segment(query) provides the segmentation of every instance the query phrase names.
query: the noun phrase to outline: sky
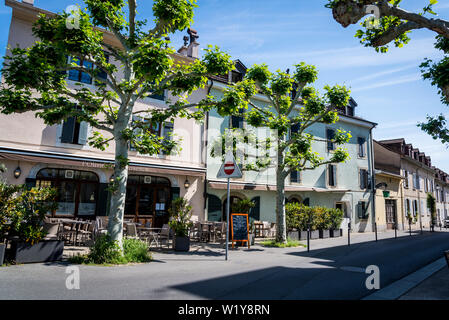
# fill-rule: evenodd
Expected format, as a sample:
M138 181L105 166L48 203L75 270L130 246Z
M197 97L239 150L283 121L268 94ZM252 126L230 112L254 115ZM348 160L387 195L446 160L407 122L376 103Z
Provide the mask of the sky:
M266 63L273 72L278 69L285 70L303 61L307 63L316 65L319 71L319 78L314 86L320 91L326 85L343 84L351 88L351 95L358 104L356 115L379 124L373 131L375 140L402 138L432 158L432 164L449 173L449 150L438 141L434 140L415 125L419 122L424 121L427 115L449 114L449 108L442 104L436 88L431 86L430 82L422 80L419 67L424 58L438 59L441 55L433 46L436 34L427 30L414 31L411 35L412 39L408 45L402 48L391 48L387 54L376 53L374 48L364 48L354 36L358 26L344 28L333 20L331 10L324 7L326 0L225 0L198 0L192 27L198 31L200 47L205 48L208 44L217 45L235 59L239 59L248 67L254 64ZM60 12L70 5L77 4L83 5L82 0L35 0L35 6L51 11ZM0 47L6 48L11 9L3 4L0 10L0 30L4 30L0 35ZM138 1L139 17L148 19L151 28L152 20L151 1ZM428 0L404 0L402 7L410 11L418 11L428 4ZM449 19L449 2L441 0L434 8L441 18ZM176 49L181 46L184 33L179 33L171 36L173 45Z

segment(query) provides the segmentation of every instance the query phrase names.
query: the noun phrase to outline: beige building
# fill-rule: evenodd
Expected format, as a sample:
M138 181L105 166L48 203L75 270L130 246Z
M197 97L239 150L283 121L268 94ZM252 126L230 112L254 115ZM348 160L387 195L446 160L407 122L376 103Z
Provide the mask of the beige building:
M432 166L430 157L411 145L406 143L404 139L397 139L378 141L379 144L392 151L400 156L400 169L401 175L404 179L401 190L403 202L402 203L403 207L401 217L404 221L404 228L408 222L406 214L410 213L414 220L412 229L429 229L431 224L431 213L427 206L427 194L431 193L436 199L437 195L436 188L437 183L435 179L437 171L442 171ZM443 183L440 184L443 188Z
M106 189L114 171L107 166L113 163L114 155L114 147L113 143L103 152L88 145L87 140L92 131L88 124L71 118L58 125L48 126L31 111L21 114L6 115L0 114L0 162L4 163L8 169L5 176L10 183L34 185L51 185L59 190L59 208L53 215L60 216L93 217L97 215L106 215L108 208L108 193ZM149 156L139 154L131 148L130 155L130 169L127 191L125 217L153 221L153 225L158 226L168 221L168 205L173 197L183 196L190 200L193 207L193 214L201 220L204 220L204 198L206 167L205 162L205 144L203 136L204 127L193 120L176 118L171 122L162 123L155 129L156 133L169 139L171 132L175 139L182 139L182 150L177 154ZM12 47L18 46L24 48L32 45L36 40L32 34L32 24L40 13L52 15L53 13L37 8L30 0L22 2L6 0L6 5L12 9L12 16L9 32L8 45ZM136 111L152 106L165 107L165 99L177 100L166 91L163 96L154 96L138 101ZM198 53L198 42L192 41L172 58L187 63L194 61ZM75 82L80 82L88 88L96 88L89 74L71 70L67 75L67 84L73 87ZM194 103L206 96L207 88L194 93L189 100ZM111 35L105 32L105 40L112 45L119 46ZM115 62L110 55L110 63Z
M398 230L404 229L405 221L403 213L403 188L402 190L404 178L401 175L401 159L399 154L388 149L376 141L373 141L374 149L375 176L376 190L376 195L375 206L377 230L382 231L394 229L396 221Z

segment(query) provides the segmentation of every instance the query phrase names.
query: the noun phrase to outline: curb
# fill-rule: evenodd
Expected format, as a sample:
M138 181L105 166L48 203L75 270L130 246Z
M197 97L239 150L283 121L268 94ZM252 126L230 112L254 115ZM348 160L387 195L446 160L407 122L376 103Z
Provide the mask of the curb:
M447 265L445 257L443 257L409 275L399 280L392 283L384 288L379 290L374 293L363 298L362 300L395 300L399 298L407 292L440 270Z

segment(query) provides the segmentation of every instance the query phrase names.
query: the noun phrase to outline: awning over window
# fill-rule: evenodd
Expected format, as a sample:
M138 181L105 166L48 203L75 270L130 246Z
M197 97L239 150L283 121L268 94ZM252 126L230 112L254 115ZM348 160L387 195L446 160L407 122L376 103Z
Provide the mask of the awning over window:
M267 191L276 191L276 185L258 184L254 184L241 182L231 181L230 186L230 190L244 190ZM294 186L290 185L285 187L285 191L288 192L302 192L300 191L307 192L327 192L342 193L350 191L349 189L330 189L314 187L298 186ZM213 189L227 189L227 182L221 181L209 181L208 186Z
M87 170L91 168L109 169L106 167L112 165L114 161L107 159L100 159L74 156L61 154L43 153L28 151L20 151L6 152L0 149L0 161L5 160L19 161L41 163L45 163L51 165L56 165L76 166ZM167 165L148 163L144 163L130 162L129 172L135 174L141 173L143 174L147 173L164 174L189 176L200 177L205 177L206 169L204 168L198 168L180 167Z

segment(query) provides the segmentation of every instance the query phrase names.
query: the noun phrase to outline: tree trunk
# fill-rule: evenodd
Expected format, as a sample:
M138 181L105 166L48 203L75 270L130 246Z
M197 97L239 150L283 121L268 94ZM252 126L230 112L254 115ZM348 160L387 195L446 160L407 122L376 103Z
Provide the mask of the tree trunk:
M123 229L124 207L125 209L126 190L128 174L128 166L127 162L128 158L128 141L122 138L122 132L127 126L128 121L124 118L123 121L117 123L114 129L115 143L114 183L115 183L111 199L111 208L109 214L108 232L112 240L117 241L122 248Z
M279 242L286 243L287 241L286 227L285 206L285 176L281 166L283 162L283 154L278 150L277 158L278 162L276 168L276 223L277 227L276 234L276 241Z

